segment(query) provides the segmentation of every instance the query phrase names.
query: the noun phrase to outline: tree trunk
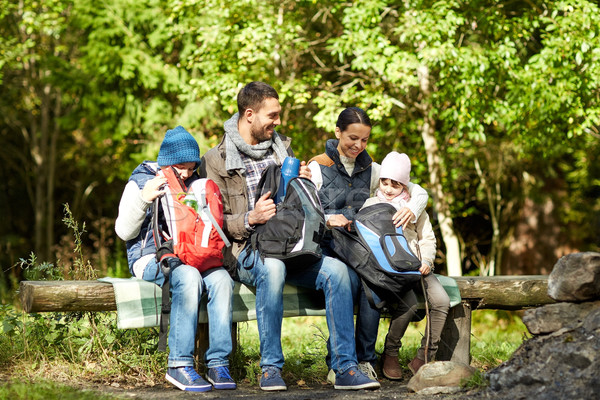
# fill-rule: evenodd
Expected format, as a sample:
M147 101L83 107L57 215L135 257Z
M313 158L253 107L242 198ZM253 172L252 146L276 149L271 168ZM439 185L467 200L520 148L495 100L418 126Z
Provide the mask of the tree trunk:
M431 110L430 106L426 105L422 108L423 116L423 124L421 127L421 134L426 152L429 170L429 181L434 203L438 216L442 238L446 248L446 263L449 276L462 276L462 259L459 239L454 229L449 207L444 194L441 179L441 161L438 144L435 135L435 122L431 115ZM429 80L429 72L427 67L421 66L418 71L419 79L421 90L425 98L429 97L431 92Z

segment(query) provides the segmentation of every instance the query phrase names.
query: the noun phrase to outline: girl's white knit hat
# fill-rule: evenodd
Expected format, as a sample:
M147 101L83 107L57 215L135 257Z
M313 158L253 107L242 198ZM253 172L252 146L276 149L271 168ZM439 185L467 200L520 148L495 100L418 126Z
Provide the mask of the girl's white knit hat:
M381 179L391 179L401 183L406 186L407 186L410 180L411 163L409 157L404 153L400 153L393 151L388 154L381 163L380 176Z

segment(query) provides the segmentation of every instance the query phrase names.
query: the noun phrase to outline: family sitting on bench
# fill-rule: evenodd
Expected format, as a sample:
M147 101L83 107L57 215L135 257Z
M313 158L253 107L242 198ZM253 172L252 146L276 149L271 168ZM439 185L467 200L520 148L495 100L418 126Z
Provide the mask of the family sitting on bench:
M317 189L327 227L321 241L322 256L300 268L288 268L285 259L264 257L250 240L255 229L275 216L277 209L272 193L257 193L257 187L263 173L271 164L281 165L286 157L293 157L290 139L274 131L280 123L281 106L276 90L263 82L251 82L242 89L237 96L238 110L224 125L225 133L221 142L201 158L197 141L181 126L167 131L155 162L144 162L133 171L121 198L116 226L117 235L127 242L127 253L130 272L135 277L167 286L171 296L169 351L166 379L181 390L204 391L215 389L235 389L236 385L229 372L229 356L232 350L231 327L233 279L256 288L256 314L259 333L262 371L259 388L268 391L287 390L281 375L284 360L281 343L281 331L283 315L283 288L286 283L322 291L325 299L326 318L329 331L327 363L330 370L328 378L337 390L375 389L381 387L374 369L377 360L375 349L380 312L366 299L365 290L356 272L337 257L331 249L333 238L329 230L334 228L351 229L355 214L368 202L390 202L398 211L392 216L394 225L403 226L412 251L420 257L425 292L431 304L431 316L422 347L408 367L414 372L434 357L449 306L448 297L432 272L435 253L435 239L427 214L423 212L428 200L427 191L410 182L410 161L407 156L393 152L378 166L365 151L371 130L370 120L362 109L351 107L341 112L335 130L336 140L328 140L325 154L315 157L308 165L302 160L297 175L313 182ZM183 262L174 247L165 247L158 237L161 231L174 236L166 242L171 245L182 235L174 235L167 211L153 206L162 198L172 199L165 195L166 173L176 175L184 187L191 187L194 181L206 178L216 183L222 197L222 216L217 216L217 221L231 245L222 250L222 263L205 268ZM390 379L401 379L398 352L401 338L416 309L414 290L406 290L393 313L383 356L383 375ZM198 323L198 308L204 292L208 297L209 346L204 356L207 368L206 381L194 368L194 340ZM358 309L356 332L354 325L355 305Z

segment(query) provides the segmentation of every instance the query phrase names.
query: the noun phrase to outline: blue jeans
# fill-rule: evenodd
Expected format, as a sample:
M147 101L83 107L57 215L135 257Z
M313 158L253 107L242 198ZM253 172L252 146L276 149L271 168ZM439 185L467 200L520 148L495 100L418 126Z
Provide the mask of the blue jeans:
M228 357L232 350L231 326L232 322L232 298L234 283L227 271L222 268L213 268L206 271L201 274L196 268L183 264L172 270L170 277L171 304L170 325L168 340L169 350L168 367L194 366L194 354L199 306L203 293L206 292L208 297L207 308L209 323L209 347L205 354L205 361L208 368L229 365ZM164 281L164 275L154 260L149 262L144 271L143 279L162 285Z
M262 261L258 252L252 250L248 244L238 257L237 271L240 282L256 287L256 303L257 321L260 341L261 367L274 366L281 369L284 363L284 359L281 344L281 330L283 315L283 287L286 282L299 286L323 291L325 299L326 317L330 335L329 339L331 351L331 366L337 373L342 373L357 364L354 343L353 316L353 294L359 283L356 274L342 262L334 258L324 256L318 263L297 269L287 269L283 261L272 258L266 258Z
M377 358L375 351L375 347L378 334L378 330L380 315L380 311L372 307L369 302L363 285L361 285L358 302L358 310L356 326L356 346L357 358L359 362L365 361L375 365ZM416 310L417 306L417 301L413 290L408 290L390 308L392 315L392 322L401 316L407 319L406 325L399 338L401 338ZM375 293L370 291L373 296L374 303L377 304L383 300ZM388 337L386 337L386 350L388 346ZM399 345L394 355L398 355ZM390 332L392 330L390 325Z

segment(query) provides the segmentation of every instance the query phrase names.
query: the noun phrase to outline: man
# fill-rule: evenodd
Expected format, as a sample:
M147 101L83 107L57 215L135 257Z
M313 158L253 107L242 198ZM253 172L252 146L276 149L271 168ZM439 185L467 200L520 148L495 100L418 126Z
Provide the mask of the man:
M168 260L171 271L169 278L172 302L170 320L168 365L166 379L181 390L201 392L217 389L235 389L236 385L228 372L228 357L232 349L231 331L233 280L223 267L211 268L201 273L196 268L184 264L174 256ZM152 227L152 202L164 193L165 177L160 171L172 167L188 186L198 178L196 170L201 161L199 147L193 136L182 127L178 127L167 131L159 151L157 162L145 161L134 170L124 190L120 203L115 229L118 236L126 241L129 268L133 276L162 285L166 280L156 258L156 248ZM209 336L209 347L205 354L208 383L194 369L194 350L200 300L203 292L208 292ZM159 226L166 231L164 218L159 218Z
M281 344L281 329L283 314L283 288L286 281L296 285L324 291L326 306L326 315L330 336L331 368L336 372L335 389L353 389L380 388L379 382L370 379L357 369L353 327L353 295L358 287L358 278L343 262L330 257L324 257L317 263L301 269L288 270L283 261L271 258L262 259L257 251L253 251L248 240L255 226L266 222L276 214L276 206L267 193L259 198L255 198L257 184L264 169L270 164L281 164L286 156L293 155L290 145L291 140L275 131L276 127L281 124L280 116L281 108L276 90L263 82L251 82L238 93L238 112L224 123L225 135L220 144L206 153L201 166L201 173L217 183L223 195L224 217L224 231L232 239L233 245L225 251L224 265L234 277L242 282L256 287L256 306L260 343L262 375L260 381L260 388L267 391L287 390L286 385L281 376L284 360ZM300 176L310 179L310 171L303 160L300 169Z

